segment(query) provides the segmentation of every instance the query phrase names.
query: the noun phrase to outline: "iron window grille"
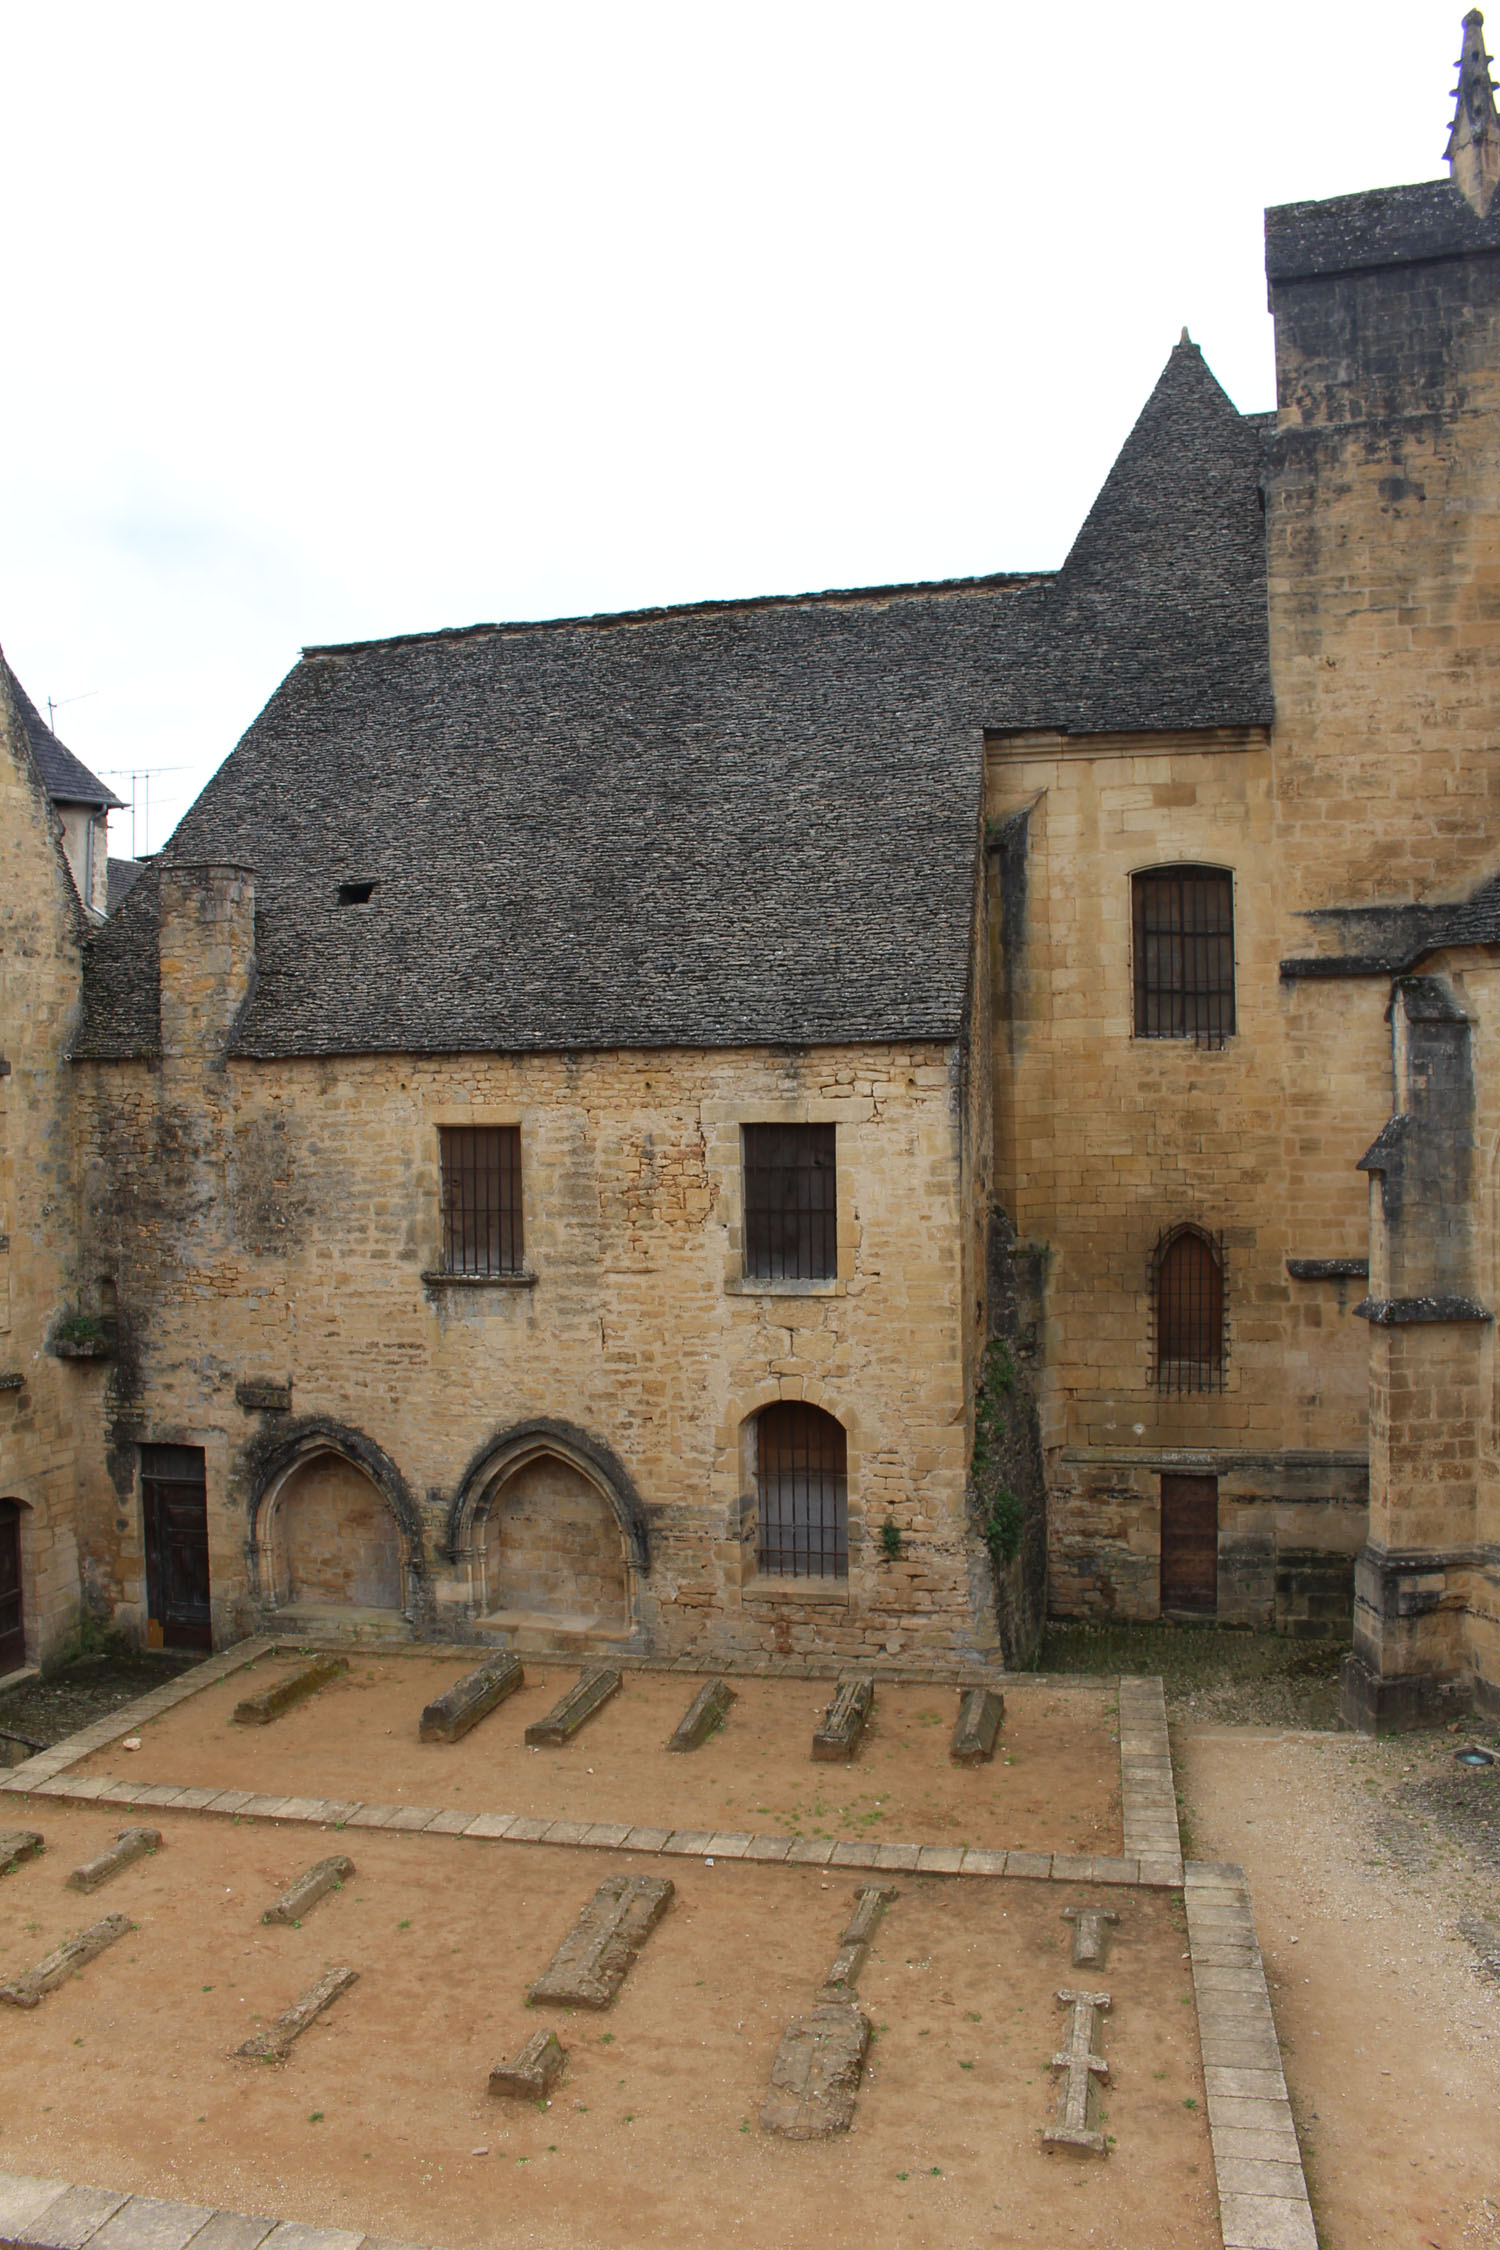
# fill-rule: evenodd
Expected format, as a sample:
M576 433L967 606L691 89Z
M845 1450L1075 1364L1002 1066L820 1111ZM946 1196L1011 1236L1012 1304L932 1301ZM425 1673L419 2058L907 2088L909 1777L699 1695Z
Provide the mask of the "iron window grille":
M1221 1391L1224 1385L1227 1350L1223 1251L1222 1242L1192 1225L1176 1227L1159 1238L1153 1260L1153 1358L1156 1389L1170 1393Z
M847 1435L835 1418L819 1408L799 1402L784 1402L765 1407L756 1423L759 1530L758 1565L762 1574L792 1577L848 1577Z
M1187 1039L1216 1048L1235 1032L1233 885L1229 872L1199 865L1146 871L1132 876L1133 914L1134 1029L1136 1037Z
M440 1127L444 1245L444 1268L447 1272L478 1277L519 1273L523 1270L520 1127L516 1126L481 1127Z
M831 1279L837 1276L835 1130L832 1124L763 1125L742 1127L745 1207L745 1274L751 1278L775 1280Z

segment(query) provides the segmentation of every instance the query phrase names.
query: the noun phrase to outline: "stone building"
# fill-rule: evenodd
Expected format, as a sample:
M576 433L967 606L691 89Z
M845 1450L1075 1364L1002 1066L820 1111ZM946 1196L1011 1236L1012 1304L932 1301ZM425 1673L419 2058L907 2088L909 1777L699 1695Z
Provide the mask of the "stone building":
M258 1622L659 1653L1028 1656L1044 1601L1059 1616L1154 1616L1354 1634L1346 1708L1361 1725L1418 1718L1453 1697L1500 1707L1500 1094L1488 1016L1500 959L1500 132L1477 12L1466 23L1448 178L1267 213L1277 411L1240 416L1184 334L1060 571L467 631L308 651L116 915L91 935L57 887L55 845L29 813L26 953L7 903L7 1055L15 978L47 981L53 1081L25 1130L57 1163L49 1257L33 1251L6 1415L71 1386L59 1521L76 1538L89 1597L150 1637L207 1640ZM64 1307L106 1355L42 1371Z

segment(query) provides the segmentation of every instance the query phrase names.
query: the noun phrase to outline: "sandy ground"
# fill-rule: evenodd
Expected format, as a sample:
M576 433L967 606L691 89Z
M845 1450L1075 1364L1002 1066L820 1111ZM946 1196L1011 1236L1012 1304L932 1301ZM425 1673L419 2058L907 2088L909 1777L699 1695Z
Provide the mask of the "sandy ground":
M1460 1839L1400 1811L1420 1775L1451 1763L1454 1738L1297 1738L1264 1730L1174 1730L1173 1749L1195 1854L1243 1863L1248 1873L1307 2175L1325 2250L1500 2250L1500 1983L1459 1927L1478 1929L1499 1904L1494 1874Z
M1063 2022L1053 1990L1070 1979L1061 1905L1090 1895L1044 1884L902 1878L860 1988L879 2033L854 2133L832 2144L784 2144L759 2131L758 2110L782 2026L809 2002L833 1954L855 1887L820 1871L669 1861L678 1896L608 2016L527 2010L523 1994L603 1875L651 1861L539 1848L158 1814L165 1847L86 1900L64 1889L66 1871L115 1832L120 1814L50 1803L27 1809L47 1835L47 1854L0 1882L0 1967L12 1973L103 1912L130 1912L139 1927L31 2013L0 2009L0 2167L356 2227L468 2250L503 2242L561 2250L722 2241L827 2250L1043 2243L1078 2250L1204 2250L1218 2241L1180 1903L1163 1893L1093 1893L1123 1915L1108 1967L1109 2163L1045 2154L1038 2133L1055 2100L1047 2063ZM361 1979L278 2068L232 2060L230 2049L335 1962L356 1966ZM569 2075L547 2110L492 2101L485 2077L547 2019L571 2053ZM356 1876L296 1929L263 1928L259 1912L307 1863L340 1846L356 1859Z
M501 1812L536 1818L620 1821L644 1825L1116 1854L1121 1850L1116 1698L1109 1683L1008 1688L1003 1739L992 1764L958 1768L947 1754L959 1696L936 1686L879 1686L873 1719L852 1765L812 1763L809 1742L834 1690L829 1682L742 1680L725 1727L694 1754L668 1754L664 1746L701 1682L691 1677L628 1672L621 1692L563 1749L528 1750L523 1733L577 1678L577 1667L527 1662L525 1684L456 1745L421 1744L417 1732L421 1709L466 1668L452 1658L352 1659L349 1673L266 1728L231 1724L235 1701L295 1668L294 1661L267 1660L205 1690L147 1728L139 1753L111 1746L83 1768L128 1779Z

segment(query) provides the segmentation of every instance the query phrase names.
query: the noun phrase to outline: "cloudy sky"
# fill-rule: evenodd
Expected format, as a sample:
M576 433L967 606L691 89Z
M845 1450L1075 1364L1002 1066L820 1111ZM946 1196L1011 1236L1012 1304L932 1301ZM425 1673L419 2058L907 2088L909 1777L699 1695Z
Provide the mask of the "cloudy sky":
M1057 564L1184 322L1243 410L1275 403L1260 235L1262 206L1439 174L1463 13L1458 0L1200 0L1086 0L1068 10L1015 0L761 0L739 3L303 0L236 6L1 1L7 90L0 181L8 221L8 348L0 358L0 644L65 741L128 798L128 772L150 769L153 849L305 645L466 623Z

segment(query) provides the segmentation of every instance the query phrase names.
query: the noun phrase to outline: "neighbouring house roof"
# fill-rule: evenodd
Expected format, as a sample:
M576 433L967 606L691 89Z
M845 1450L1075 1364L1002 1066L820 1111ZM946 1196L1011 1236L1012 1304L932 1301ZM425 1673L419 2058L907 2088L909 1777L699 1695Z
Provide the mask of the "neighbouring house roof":
M985 730L1151 731L1270 722L1260 473L1262 426L1238 415L1190 344L1173 354L1061 571L456 631L306 651L160 855L168 862L232 861L255 869L257 979L235 1039L244 1056L953 1039L964 1026L972 945ZM158 876L151 868L91 946L79 1056L150 1054L156 1045ZM374 883L368 904L339 905L339 885Z
M74 804L102 810L121 807L122 802L66 748L43 719L13 672L8 672L9 683L50 800L58 804Z
M142 871L142 861L110 856L107 862L107 899L106 912L112 916L117 911L134 887Z

